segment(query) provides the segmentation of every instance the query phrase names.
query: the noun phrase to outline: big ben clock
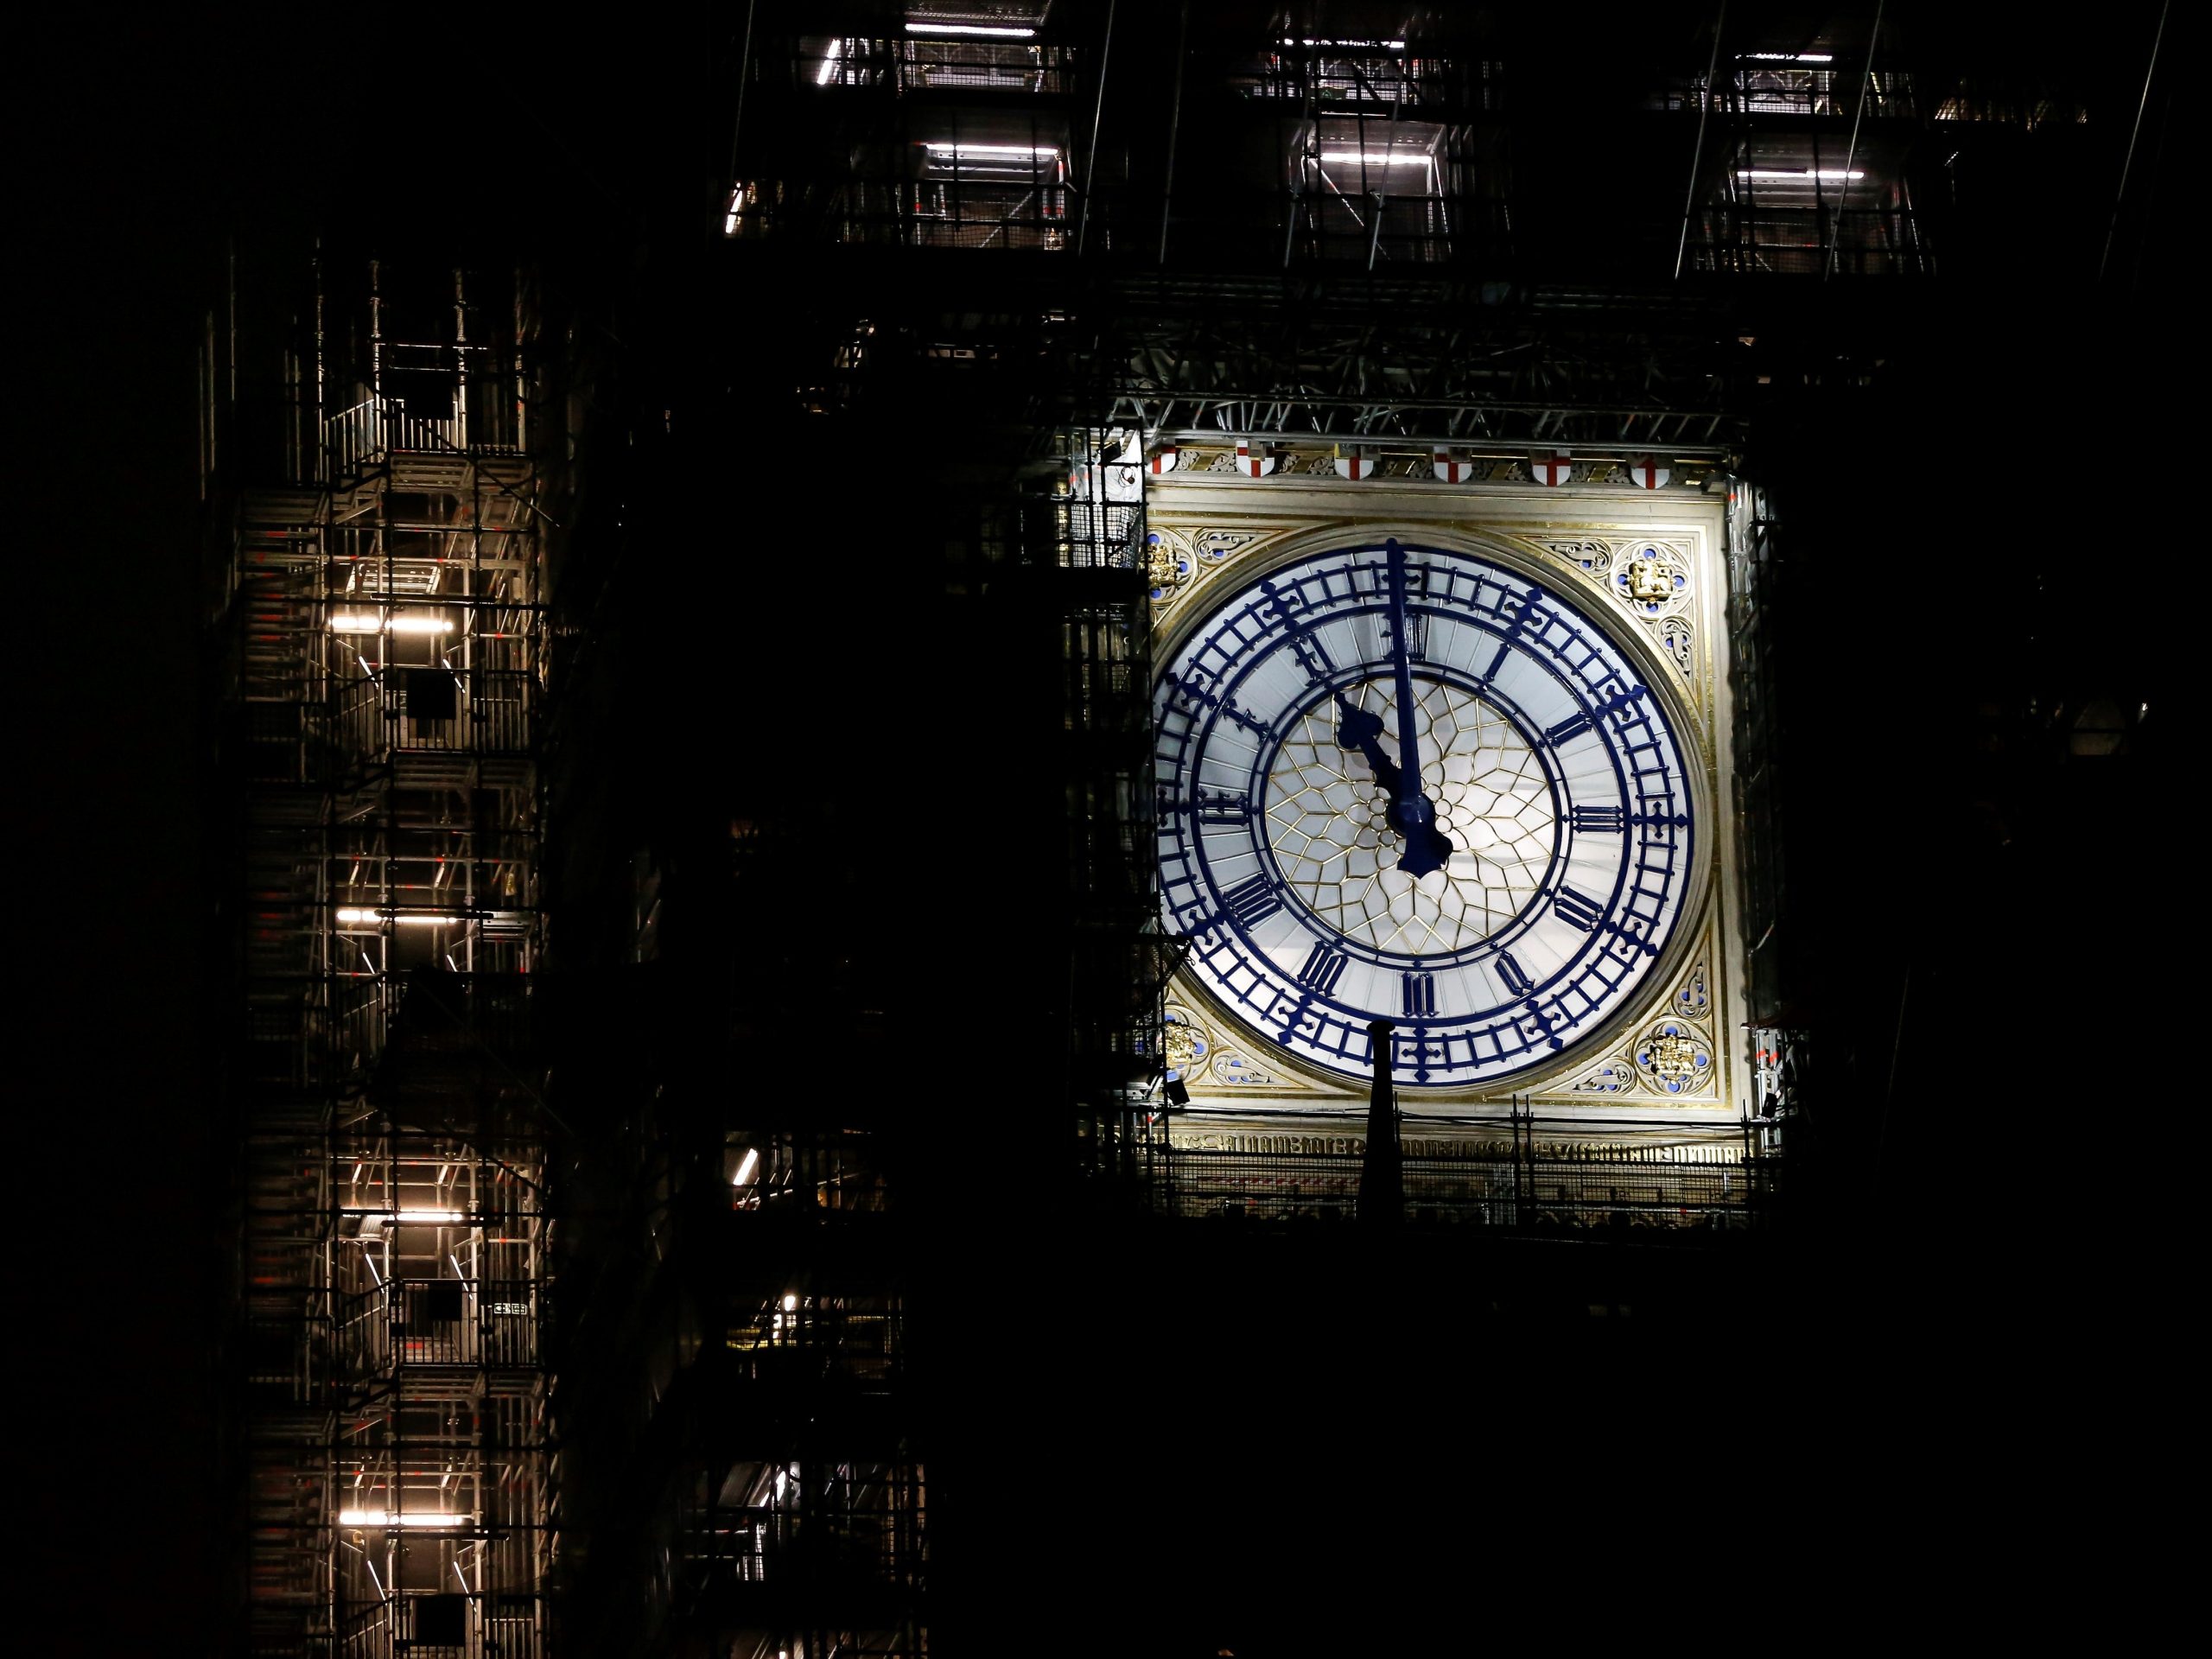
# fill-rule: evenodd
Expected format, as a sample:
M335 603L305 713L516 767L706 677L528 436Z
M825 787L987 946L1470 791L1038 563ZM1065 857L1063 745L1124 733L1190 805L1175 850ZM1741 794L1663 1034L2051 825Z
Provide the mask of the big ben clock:
M1168 652L1154 691L1154 778L1161 898L1167 927L1190 942L1185 975L1244 1030L1252 1046L1350 1084L1370 1071L1370 1022L1393 1020L1395 1077L1414 1090L1484 1091L1558 1066L1612 1038L1649 1003L1700 904L1711 825L1694 729L1660 675L1646 672L1636 649L1560 586L1497 554L1397 539L1348 537L1224 583Z

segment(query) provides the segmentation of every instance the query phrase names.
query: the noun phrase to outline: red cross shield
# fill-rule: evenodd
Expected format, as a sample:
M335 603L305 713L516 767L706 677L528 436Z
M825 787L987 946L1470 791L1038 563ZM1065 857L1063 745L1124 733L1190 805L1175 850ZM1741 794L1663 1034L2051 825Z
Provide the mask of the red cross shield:
M1149 470L1154 477L1174 471L1179 457L1179 448L1173 445L1164 445L1154 453L1148 462Z
M1237 470L1245 475L1255 479L1266 476L1274 471L1278 459L1263 446L1241 442L1236 446Z
M1356 481L1370 478L1374 474L1376 463L1372 453L1363 446L1337 455L1333 467L1339 477Z
M1538 483L1548 486L1556 486L1569 480L1572 472L1572 457L1567 451L1555 450L1531 454L1528 461L1532 478Z
M1473 463L1463 451L1448 448L1439 448L1433 452L1432 463L1433 474L1440 480L1451 484L1465 482L1471 477L1474 470Z
M1671 475L1669 467L1661 464L1656 456L1645 453L1630 456L1626 465L1626 472L1630 480L1639 486L1649 490L1655 490L1667 485Z

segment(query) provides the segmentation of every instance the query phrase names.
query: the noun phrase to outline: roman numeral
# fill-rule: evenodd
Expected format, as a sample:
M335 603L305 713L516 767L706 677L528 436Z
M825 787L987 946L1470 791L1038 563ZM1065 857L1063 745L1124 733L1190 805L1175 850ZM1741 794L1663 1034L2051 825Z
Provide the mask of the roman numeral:
M1555 895L1554 907L1556 913L1572 926L1586 932L1593 931L1604 912L1602 906L1573 889L1562 887Z
M1344 972L1347 961L1345 955L1325 944L1316 942L1306 962L1296 976L1298 982L1318 994L1325 995L1331 993Z
M1577 805L1571 808L1571 824L1575 830L1622 832L1624 827L1624 810L1618 806Z
M1406 1017L1414 1019L1433 1017L1436 1007L1433 974L1423 971L1410 971L1402 974L1402 1011Z
M1424 612L1408 612L1406 619L1406 648L1408 659L1425 658L1428 636L1428 615Z
M1501 951L1497 959L1499 971L1512 994L1517 996L1524 996L1529 993L1533 982L1510 952Z
M1582 710L1554 725L1544 734L1546 740L1554 746L1563 743L1589 729L1592 723L1592 717L1586 710Z
M1271 887L1265 874L1255 874L1225 892L1223 898L1224 912L1238 926L1247 929L1282 907L1282 899Z

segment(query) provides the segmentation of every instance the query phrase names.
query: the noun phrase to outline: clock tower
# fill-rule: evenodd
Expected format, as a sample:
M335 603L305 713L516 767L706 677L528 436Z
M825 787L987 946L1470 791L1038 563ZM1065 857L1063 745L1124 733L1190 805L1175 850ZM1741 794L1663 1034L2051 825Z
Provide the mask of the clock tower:
M1252 444L1197 437L1167 448L1171 466L1148 467L1146 532L1154 654L1154 791L1162 927L1185 947L1162 999L1163 1100L1150 1125L1184 1176L1177 1198L1203 1209L1288 1189L1308 1208L1343 1207L1344 1174L1251 1186L1251 1159L1356 1156L1374 1060L1370 1024L1385 1019L1417 1205L1427 1159L1436 1181L1500 1158L1695 1173L1700 1194L1760 1153L1758 1040L1750 1022L1727 616L1729 480L1718 452L1484 453L1433 446L1276 446L1255 468ZM1724 1179L1729 1206L1707 1211L1648 1175L1629 1198L1618 1178L1549 1184L1577 1221L1740 1221L1749 1182Z
M2101 340L2147 250L2164 109L2139 60L2098 84L2086 35L2018 61L1937 18L1664 6L1594 30L1503 9L1024 3L771 4L594 34L605 87L517 130L453 116L451 73L424 76L415 126L448 142L474 248L339 168L327 238L226 261L200 350L202 498L220 593L227 1081L234 1649L924 1654L996 1643L1243 1653L1255 1618L1304 1652L1325 1603L1388 1615L1482 1566L1517 1591L1662 1534L1798 1547L1739 1496L1860 1414L1811 1408L1862 1287L1929 1284L1923 1150L1948 1131L1961 1032L2018 1146L2042 1161L2063 1125L2014 1090L2098 988L2100 916L2164 914L2107 891L2099 824L2159 821L2145 773L2126 812L2099 793L2147 750L2140 604L2081 601L2090 492L2045 492L2064 531L1996 541L1982 480L2050 476L2056 440L2138 400L2046 368L2052 340ZM1891 830L1833 781L1842 754L1881 765ZM1424 1537L1446 1554L1409 1596L1381 1590ZM552 59L498 86L588 85ZM542 189L477 189L522 156ZM1760 1323L1802 1309L1802 1356ZM1394 1559L1322 1562L1347 1535ZM1974 1178L2010 1205L2042 1180Z

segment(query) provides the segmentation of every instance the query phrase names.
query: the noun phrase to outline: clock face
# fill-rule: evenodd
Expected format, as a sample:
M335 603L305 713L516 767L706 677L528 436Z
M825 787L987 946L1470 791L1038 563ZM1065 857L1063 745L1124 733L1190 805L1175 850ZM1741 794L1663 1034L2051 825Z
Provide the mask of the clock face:
M1370 1021L1393 1020L1395 1077L1417 1087L1469 1089L1558 1063L1565 1050L1614 1025L1652 975L1683 918L1700 847L1693 789L1674 715L1629 654L1583 611L1529 575L1473 554L1378 541L1309 556L1268 571L1219 599L1168 660L1154 694L1158 850L1167 928L1192 942L1185 970L1232 1014L1283 1052L1335 1073L1364 1078L1372 1065Z

